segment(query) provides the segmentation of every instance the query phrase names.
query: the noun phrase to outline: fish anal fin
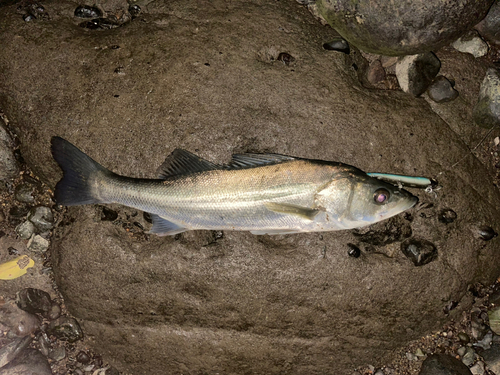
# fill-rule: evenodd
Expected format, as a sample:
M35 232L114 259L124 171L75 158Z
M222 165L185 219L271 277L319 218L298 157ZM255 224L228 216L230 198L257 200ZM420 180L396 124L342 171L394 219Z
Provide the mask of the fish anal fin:
M257 235L273 235L286 234L290 234L303 233L303 232L299 230L283 229L277 229L273 230L269 229L271 230L256 230L250 231L252 234Z
M183 149L175 149L165 160L158 169L158 178L163 179L167 179L173 176L186 175L211 170L220 169L220 166L197 156Z
M313 220L320 210L293 204L281 203L267 202L269 203L264 203L265 207L271 211L278 213L298 216L304 219Z
M163 218L158 215L154 214L150 214L153 222L153 226L149 233L153 233L159 236L174 235L189 230L186 228L178 225Z

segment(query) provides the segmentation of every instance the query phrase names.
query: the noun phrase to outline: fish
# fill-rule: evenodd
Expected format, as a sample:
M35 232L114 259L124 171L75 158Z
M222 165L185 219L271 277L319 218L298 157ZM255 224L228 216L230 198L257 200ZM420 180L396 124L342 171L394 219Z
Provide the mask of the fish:
M257 235L333 231L364 227L399 214L411 208L418 202L418 198L409 192L377 178L371 177L358 168L338 162L307 159L277 154L265 154L249 153L233 155L230 163L222 165L211 162L182 149L175 149L161 165L156 179L132 178L116 174L101 165L65 139L56 136L51 139L51 148L53 157L63 171L63 178L56 184L54 196L56 204L66 206L117 203L150 213L153 225L150 232L159 235L173 235L190 230L219 230L248 231Z

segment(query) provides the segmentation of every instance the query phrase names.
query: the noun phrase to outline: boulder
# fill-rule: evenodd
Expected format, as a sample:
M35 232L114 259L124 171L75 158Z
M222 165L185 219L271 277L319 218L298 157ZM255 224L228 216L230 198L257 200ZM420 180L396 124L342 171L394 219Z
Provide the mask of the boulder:
M318 0L319 13L323 16L334 29L353 45L367 52L391 56L410 55L433 51L454 41L484 18L494 1L490 0L481 1L469 0L462 0L458 3L445 0L407 0L401 1L367 0L354 1L348 0Z
M134 21L108 31L80 28L74 16L75 2L44 1L49 18L25 23L14 6L0 8L0 29L4 41L0 55L0 104L20 140L23 156L40 177L53 187L62 174L49 152L50 138L57 135L68 139L109 169L128 176L154 178L157 168L174 148L182 147L214 162L227 162L233 152L269 152L344 162L368 171L436 177L441 188L431 192L411 189L426 204L364 230L257 237L246 232L191 231L175 237L158 237L145 233L151 226L139 211L115 205L105 206L116 215L103 214L103 206L71 207L52 237L51 257L56 279L68 309L80 321L87 341L120 371L137 374L230 373L350 374L353 367L368 363L376 365L389 359L396 348L439 327L446 319L458 317L470 304L467 285L493 282L500 273L498 237L486 242L477 237L478 228L487 224L498 231L500 196L487 171L453 130L432 111L427 103L402 92L367 90L359 83L350 55L323 50L322 44L331 39L330 30L319 25L306 9L291 1L230 3L217 0L204 5L194 0L151 3ZM409 237L432 243L438 253L429 263L417 266L401 252L401 243ZM442 210L452 210L457 216L451 223L439 220ZM348 256L349 244L355 244L362 251L358 258ZM442 309L453 301L459 305L446 316ZM279 59L281 53L293 58Z

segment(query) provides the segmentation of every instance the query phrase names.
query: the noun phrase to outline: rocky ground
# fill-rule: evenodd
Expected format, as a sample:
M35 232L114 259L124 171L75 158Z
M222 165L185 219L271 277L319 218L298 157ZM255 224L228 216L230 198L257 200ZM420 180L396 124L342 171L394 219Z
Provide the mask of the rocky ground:
M59 268L59 288L64 287L64 278L75 274L80 270L70 269L61 269L61 267L72 267L74 263L68 262L64 262L59 259L55 259L54 253L50 245L61 240L61 233L63 233L65 228L72 228L74 217L67 214L66 209L54 206L51 187L43 183L54 179L54 174L46 172L52 168L56 168L52 164L47 169L45 164L52 163L52 161L47 161L45 153L41 158L39 154L47 150L40 151L36 148L41 141L37 143L37 136L41 135L45 143L39 148L43 148L48 138L48 134L53 135L63 131L61 125L67 122L65 117L56 118L61 122L54 125L51 122L45 126L48 130L37 129L41 133L32 132L30 127L24 128L25 132L19 130L20 124L27 123L31 124L31 121L24 121L20 120L25 112L30 112L32 108L30 107L25 111L21 110L17 111L13 110L17 117L17 124L16 131L11 131L10 135L14 141L9 146L16 159L19 170L15 175L12 181L7 184L0 197L1 201L0 218L0 264L12 260L14 256L29 254L29 256L34 262L34 266L27 269L28 275L19 277L11 280L1 280L3 295L0 301L0 310L2 313L0 316L0 375L12 375L26 370L27 362L31 367L35 363L40 374L49 374L51 370L55 374L90 374L94 375L105 374L115 374L119 372L109 365L102 357L106 358L106 354L98 352L91 348L96 348L95 336L87 334L90 329L85 326L85 321L92 321L92 319L76 319L72 317L65 304L64 299L58 289L52 269ZM469 71L462 74L462 71L457 72L459 66L454 66L453 62L459 61L462 57L457 55L456 51L452 50L451 47L446 47L436 53L441 61L441 73L446 75L448 78L443 77L438 79L433 79L439 69L437 68L436 57L431 54L423 54L424 56L418 57L417 60L425 65L430 66L434 76L425 84L430 86L431 82L436 91L429 90L425 95L421 89L426 85L412 85L412 80L403 85L401 69L394 66L395 60L392 64L389 57L386 59L368 54L361 54L356 51L351 51L349 57L353 62L342 57L336 60L338 65L343 67L339 71L336 78L344 76L351 76L354 69L357 72L359 81L362 83L363 87L353 84L351 78L345 81L357 87L351 94L355 97L355 91L363 92L363 99L366 92L367 97L371 95L378 90L399 90L401 85L402 89L411 95L416 96L423 94L425 98L431 103L430 105L439 116L452 127L454 131L461 136L463 140L470 150L486 167L488 174L492 176L496 176L495 181L497 186L500 181L499 177L500 165L500 132L497 126L493 125L486 130L471 127L471 120L472 116L468 111L472 112L472 106L466 107L467 108L463 121L466 130L460 127L460 121L461 113L456 113L464 108L468 101L475 103L479 89L479 81L476 80L478 76L484 76L485 67L494 67L498 62L498 50L494 45L490 45L489 51L487 56L483 56L480 63L470 62L470 56L465 58L465 63L460 65L460 69L469 65L474 67L479 66L480 73L475 72L469 75ZM472 370L472 374L500 374L500 343L499 336L492 333L491 329L497 330L494 321L490 321L489 314L496 311L496 306L498 303L499 286L498 281L492 285L482 285L478 283L468 286L468 290L461 290L461 295L466 294L460 301L460 304L452 299L439 301L444 307L442 314L449 317L449 322L437 331L418 340L412 342L405 347L393 353L391 362L382 367L379 362L376 368L372 366L368 363L366 367L356 369L346 368L342 369L342 373L349 373L366 375L371 374L381 375L416 374L420 373L425 375L425 372L420 372L422 364L427 358L432 359L431 353L444 353L457 358ZM88 227L83 227L82 232L90 238L96 233L90 232L88 228L93 228L92 225L109 225L107 235L110 237L109 233L113 234L116 227L120 229L119 235L113 238L118 241L125 236L132 238L131 243L134 245L140 242L146 243L150 239L145 233L149 225L147 218L136 212L131 213L127 211L119 212L115 211L114 207L108 208L100 206L94 209L93 215L87 215L91 222ZM315 139L319 139L324 136L327 144L323 149L315 148L316 151L325 155L331 147L329 146L334 142L329 142L327 132L319 131L320 136L311 136L303 138L296 135L304 132L303 124L297 127L297 133L287 139L287 136L279 135L282 130L278 127L273 137L268 137L264 140L259 140L257 131L257 136L251 138L248 134L240 146L244 152L256 147L258 151L272 149L274 152L276 147L285 147L277 151L285 153L289 152L293 153L298 152L304 154L306 149L313 149L315 145ZM283 74L281 80L277 80L278 83L274 84L275 87L285 81L289 72L298 75L300 71L300 66L295 66L295 59L291 54L283 52L277 53L282 50L270 49L260 49L258 55L261 60L257 63L263 65L263 62L274 69L277 66L271 66L275 62L279 62L279 68L285 67L291 71L284 74L276 69L269 74L268 79L271 80L279 74ZM85 78L82 82L86 83L87 81L104 82L111 73L114 79L121 79L125 77L135 77L133 69L139 65L132 65L126 69L130 69L125 76L123 73L124 66L114 66L118 64L115 60L118 57L107 55L111 62L103 68L103 76L97 79L89 78L92 74L86 70L85 74ZM460 94L461 103L455 107L452 105L458 101L454 101L449 107L444 106L440 107L433 103L443 100L450 101L457 99L457 93L454 87L454 76L465 82L472 75L477 82L470 85L474 88L468 92L467 88L461 89ZM121 54L128 59L129 55L134 55L141 48L134 50L135 47L129 38L129 44L123 41L121 48L119 44L111 43L107 43L110 47L103 48L100 50L104 55L112 50ZM25 17L38 17L39 20L43 20L45 15L44 11L37 7L36 3L26 2L19 8L20 12L27 22L32 22ZM174 141L181 145L183 142L192 142L191 146L195 149L199 145L207 142L197 142L193 136L194 130L189 130L184 126L190 126L197 121L189 120L186 125L182 123L173 131L180 129L190 134L184 138L176 134L179 138ZM348 114L345 121L351 130L358 122L368 122L372 112L366 111L369 115L364 118L362 117L358 120L351 117L357 115L356 111L350 112L352 105L347 106L348 109L344 111L338 109L342 107L340 103L336 107L340 116L343 112ZM70 294L66 294L66 303L69 298L76 307L85 313L85 305L89 305L93 306L94 301L86 299L89 298L88 292L85 296ZM41 99L38 111L34 111L33 118L35 122L40 118L45 122L45 117L52 118L60 113L57 110L41 114L47 102ZM214 135L207 132L203 134L208 138L208 142L213 149L220 154L228 153L223 142L219 142L217 137L211 138ZM463 150L463 156L455 154L456 163L452 165L450 169L461 169L467 161L468 151L461 144L460 147L455 148L453 152L457 152L456 150ZM228 129L230 128L235 128L239 125L236 124L226 129L216 128L212 133L223 134L228 137L232 137L231 131L235 132L234 140L239 139L240 135L248 131L244 128L234 130ZM94 27L103 28L117 28L120 24L116 19L114 24L110 21L111 17L106 19L100 19L97 25L91 23L85 26L90 29ZM334 51L342 51L342 53L349 53L345 42L340 38L332 41L329 47L324 47L324 49L329 49L333 46ZM384 138L388 145L378 149L390 155L394 155L394 145L399 145L399 138L395 136L391 147L391 140L394 138ZM117 151L123 153L115 157L111 164L123 168L124 163L122 159L127 158L129 150L125 147L123 147ZM482 229L477 233L485 242L481 243L486 247L485 243L496 235L493 229ZM148 334L150 328L147 324L154 322L156 312L152 311L150 320L145 319L145 325L138 325L139 333ZM308 74L314 74L314 69L310 69L310 73L307 69L303 69L306 74L306 79L304 79L307 88L297 102L303 101L306 96L306 92L314 91L309 89L310 81ZM133 345L134 342L127 341L131 338L124 336L120 339L114 337L110 340L119 347L120 345L124 346ZM187 21L192 16L182 13L186 10L181 6L173 12L178 18L183 19L182 23L186 25ZM351 143L347 140L345 147L347 154L351 154L351 158L356 159L356 142ZM158 19L154 19L154 23L162 26L172 21L167 17L163 20L159 19L170 11L169 11L161 10L165 13L158 12ZM37 165L41 174L48 173L43 176L38 176L28 167L23 158L24 156L33 163L30 165ZM67 102L69 107L61 111L66 117L66 113L74 109L81 101L78 97L73 103L68 98ZM200 64L198 61L193 65L197 69L204 69L211 66L213 70L216 70L217 64L213 62L215 59L209 63ZM204 292L197 289L196 284L189 284L186 292L191 296ZM248 107L243 106L246 112L250 114L246 121L249 123L254 119L253 103ZM295 37L283 40L282 45L286 45L291 52L294 48L291 47L292 43L300 38ZM207 74L209 82L209 87L214 82L219 82L218 77L212 73L206 73L204 70L202 74ZM144 161L144 154L140 157L130 157L131 163L137 166ZM151 138L146 133L146 129L139 127L137 131L130 131L131 134L138 134L147 138ZM14 127L9 122L9 117L2 113L2 118L7 129L13 130ZM425 166L432 164L425 160L414 158L412 168L420 163ZM153 108L162 108L163 96L170 90L170 86L166 85L165 91L162 95L158 95L159 107ZM72 10L74 8L67 7L62 10L59 15L65 23L68 18L64 12L69 13L68 9ZM270 111L272 120L274 123L276 114L280 112L282 107L277 104L276 109ZM393 102L397 104L400 102L409 102L408 108L414 105L410 100L406 101L405 97L400 96ZM113 119L109 119L106 123L109 122L108 135L112 135L117 128L112 128L113 123ZM253 51L248 57L240 61L237 66L243 65L247 61L251 61L254 56ZM12 357L20 351L24 354L19 356L7 366L2 367L4 363L9 362ZM343 124L341 122L337 124L332 124L324 128L330 131L335 127L342 128ZM308 132L313 133L318 126L317 122L309 124ZM204 243L203 250L212 249L212 253L218 251L223 253L225 249L218 248L214 250ZM236 321L237 327L234 331L246 331L240 327L248 323ZM207 40L200 43L199 48L195 49L194 53L215 38L207 38ZM202 107L209 108L210 113L214 113L209 104L196 109L203 118ZM224 50L224 54L221 52L215 56L222 59L227 55L234 59L234 57ZM412 65L412 61L408 61L405 66L405 72L407 76L411 75L410 69L406 68ZM26 265L19 264L12 267L15 272L20 271ZM167 69L163 69L169 73L164 76L169 77L171 67L172 68L183 65L182 64L173 64ZM103 85L103 90L106 98L110 97L108 86ZM62 105L63 101L57 101L57 89L56 92L51 92L55 99L49 103L56 102ZM112 317L108 323L106 317L99 317L105 322L113 326L114 322ZM324 93L341 89L337 87L325 88ZM83 283L79 280L84 280L83 270L76 279L78 283ZM300 89L286 91L291 97L296 92L301 92ZM121 109L124 114L130 106L125 103ZM123 140L125 145L129 144L131 140L136 141L135 136L131 136L132 138L128 140ZM210 241L209 245L215 243L219 238L215 235ZM195 237L195 240L187 238L197 246L199 245L199 239ZM229 119L238 117L230 113L235 108L231 108L227 110L230 114ZM236 93L240 91L234 90L235 91L228 90L224 87L221 91L223 94L228 91ZM313 103L312 107L322 99L320 98L312 98ZM295 49L303 54L304 46L296 47ZM126 97L127 89L123 89L120 93L122 97ZM444 204L455 203L453 199L448 198L448 201L444 200ZM374 103L380 103L382 99L387 97L381 96L379 99L375 98ZM392 159L392 166L396 165L396 160L400 162L397 156ZM420 104L414 104L424 111L428 108ZM286 362L283 367L279 367L280 371L287 372ZM188 72L184 78L189 79L193 76L192 72ZM273 250L272 246L276 244L271 240L266 240L270 243L269 249ZM285 82L295 84L296 80L300 80L300 77ZM323 86L328 87L329 81L325 83L323 81L317 80ZM320 43L323 37L321 34L321 37L316 37L315 43ZM80 81L75 83L75 90L82 86ZM186 115L187 109L183 108L184 118L190 118L190 115ZM300 147L301 143L306 143L313 142L302 149ZM358 132L355 127L353 133L359 133L365 130L362 126ZM193 87L203 86L197 79ZM469 203L466 196L462 202L464 206ZM328 116L325 116L325 119L321 118L320 124L323 125L323 121L327 122ZM374 121L375 129L379 125L376 121L383 122L383 116L381 120ZM402 129L405 122L404 119L398 123ZM363 157L358 156L357 162L363 163ZM228 66L219 70L225 73L229 68ZM43 94L47 91L43 86L39 89ZM257 102L256 108L260 109L263 103ZM131 21L126 17L121 20L125 23ZM240 57L244 53L246 53L246 48L239 52ZM435 117L429 116L431 120L437 121L437 116L432 115ZM152 22L146 16L143 23ZM29 39L32 34L28 31L25 38ZM99 311L94 308L92 313L99 315ZM46 50L40 49L40 57L44 54ZM280 98L283 91L283 89L277 90ZM43 23L37 23L34 27L42 27ZM140 81L147 82L147 74ZM129 81L135 89L135 83L133 79ZM111 100L117 99L120 95L115 94ZM436 317L437 321L443 321L442 316ZM329 70L324 70L330 72L333 66L327 64ZM320 53L315 55L318 60L322 57ZM176 115L173 121L177 121L181 116ZM118 105L116 105L117 111L114 115L119 116ZM451 112L446 112L443 108L451 108ZM450 221L456 220L456 213L450 211L455 215ZM265 117L267 114L260 113L258 117ZM298 117L290 114L291 122L296 117ZM104 113L107 114L108 107L104 106ZM64 91L64 85L60 86L59 91ZM75 43L79 48L85 43L81 42L81 44ZM46 68L41 65L40 74ZM394 338L388 335L386 340L388 341ZM372 138L376 140L377 134L372 134ZM424 132L419 137L423 139L426 133ZM284 145L292 144L289 150ZM419 285L420 288L426 289L426 285ZM268 87L263 87L260 91L268 90ZM246 95L242 95L246 106ZM146 116L150 113L150 109L146 109ZM416 117L420 116L422 112L416 112ZM215 123L220 122L219 117L214 120ZM448 141L458 143L455 138ZM441 143L435 142L442 145L446 145L446 140ZM109 154L109 146L108 151L104 150L104 155ZM22 86L24 83L21 79L18 84ZM375 117L378 116L379 112L373 112ZM106 65L106 57L101 59ZM351 70L343 70L345 65ZM16 67L12 67L12 71L17 72ZM395 76L399 73L399 83ZM202 99L211 95L201 95ZM269 130L270 126L265 126L265 131ZM464 305L472 307L464 310ZM139 21L134 24L134 27L138 27ZM279 100L271 101L268 102L274 104ZM121 127L122 126L119 120L115 121ZM23 153L20 147L24 142ZM179 32L181 37L186 33L184 32ZM255 88L253 80L250 87ZM82 137L82 141L90 138L88 137ZM193 108L196 104L196 100L194 105L186 105ZM323 107L329 108L330 102ZM36 351L29 351L28 348L36 349ZM53 9L57 9L58 5L53 5ZM288 106L285 102L284 106L288 111ZM216 147L222 148L223 152L219 151ZM441 161L436 161L432 159L436 165ZM461 314L456 314L457 310L461 310ZM223 320L217 324L226 324ZM65 24L62 24L68 29L72 29ZM84 56L88 56L88 51L85 51ZM154 88L161 90L161 85ZM138 99L131 98L131 103ZM80 9L79 11L92 11L88 9L84 10ZM217 114L223 115L224 111L221 111ZM216 257L222 256L220 254L212 255ZM185 372L189 374L189 369L186 368ZM75 110L77 115L73 117L78 117L78 110ZM147 64L150 66L149 55ZM93 296L94 300L101 297ZM305 18L311 25L311 20ZM301 56L300 53L295 53L296 56ZM96 60L96 66L101 62ZM424 129L425 124L419 124ZM290 126L286 131L292 131ZM351 332L345 332L346 337ZM40 290L48 293L48 295L39 291ZM113 69L109 70L109 66L113 66ZM253 78L256 74L249 74ZM20 88L19 93L25 91ZM207 89L208 94L213 92ZM310 107L304 106L307 111ZM461 230L466 227L457 227ZM86 289L84 284L81 290ZM277 122L283 121L281 117ZM408 138L413 137L412 132ZM113 141L110 146L115 146ZM21 17L20 13L15 17ZM135 35L141 35L138 31ZM98 37L95 40L101 42ZM249 64L253 67L257 64ZM59 81L54 85L60 85ZM132 129L133 125L127 125ZM58 229L57 234L53 230ZM234 324L231 320L228 324ZM257 44L259 49L262 45ZM91 102L95 104L94 98ZM412 111L403 113L414 113ZM17 23L11 22L14 26ZM137 57L134 63L137 64ZM395 112L401 109L396 108ZM312 25L311 30L315 30ZM127 40L125 35L123 40ZM160 61L165 60L160 57ZM36 93L36 88L32 90ZM123 116L127 118L129 114ZM195 116L198 114L192 114L191 116ZM55 126L51 130L50 126ZM155 133L155 128L151 130ZM146 143L141 141L136 143ZM448 164L443 162L443 166ZM411 331L410 326L407 331ZM279 372L275 368L274 372ZM39 104L34 103L35 107ZM417 118L413 121L418 122ZM103 284L98 285L102 288ZM201 57L205 58L203 53ZM235 112L239 115L241 112ZM415 132L420 130L416 128ZM19 136L24 138L20 140ZM442 158L447 157L444 154ZM366 341L370 339L367 336ZM47 365L50 364L50 370ZM244 11L242 14L247 15ZM85 35L87 38L90 34ZM70 128L69 133L73 130ZM112 304L113 300L108 303ZM212 328L209 324L207 327ZM313 53L317 53L316 49ZM84 89L81 93L85 93ZM137 118L141 118L140 114ZM336 141L335 137L331 137ZM0 273L2 269L0 265ZM33 288L28 290L25 288ZM134 312L130 315L134 316ZM94 332L96 328L93 326ZM217 12L214 13L217 17ZM236 16L239 13L235 12ZM162 38L166 37L163 34ZM404 64L399 64L400 67ZM39 84L35 81L34 84ZM363 113L363 110L358 111ZM204 117L203 121L207 120ZM457 129L453 128L456 125ZM424 145L419 146L424 148ZM385 156L390 160L390 157ZM474 196L474 199L479 198ZM233 242L238 241L233 239ZM252 46L250 48L257 48ZM140 71L139 68L136 73ZM70 117L74 115L67 115ZM444 218L445 221L449 219ZM231 45L230 51L233 46ZM107 358L112 361L108 356ZM207 32L211 31L207 29ZM395 117L398 122L399 120ZM463 369L456 372L462 371Z

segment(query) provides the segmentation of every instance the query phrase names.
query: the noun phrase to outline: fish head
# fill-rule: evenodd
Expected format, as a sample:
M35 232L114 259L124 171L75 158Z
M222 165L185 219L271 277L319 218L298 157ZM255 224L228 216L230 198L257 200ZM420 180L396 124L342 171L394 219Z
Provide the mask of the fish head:
M348 229L363 227L386 219L396 215L412 207L418 202L418 198L407 191L373 177L368 176L363 172L359 170L354 170L340 176L336 176L327 187L317 194L316 200L317 205L323 207L327 213L338 221L338 227Z

